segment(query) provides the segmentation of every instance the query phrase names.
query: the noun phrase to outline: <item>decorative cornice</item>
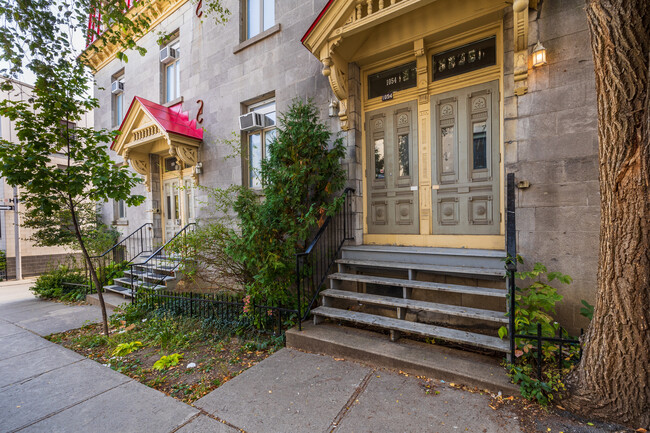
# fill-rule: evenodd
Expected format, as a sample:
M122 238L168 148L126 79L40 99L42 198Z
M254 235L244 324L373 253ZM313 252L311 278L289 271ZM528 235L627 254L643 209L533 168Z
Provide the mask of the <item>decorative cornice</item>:
M152 0L146 3L140 1L132 8L127 13L132 20L143 15L150 21L149 32L189 0ZM103 47L100 37L86 48L84 52L80 55L80 59L95 72L99 71L115 58L117 54L123 47L107 42ZM136 38L136 41L140 39L143 35Z

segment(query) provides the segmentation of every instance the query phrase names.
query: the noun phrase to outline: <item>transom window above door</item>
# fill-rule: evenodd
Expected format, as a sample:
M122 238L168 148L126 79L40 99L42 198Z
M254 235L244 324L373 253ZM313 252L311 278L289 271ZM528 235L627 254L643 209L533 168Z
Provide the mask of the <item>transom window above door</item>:
M245 4L246 30L246 38L249 39L266 30L270 29L275 23L275 0L244 0Z

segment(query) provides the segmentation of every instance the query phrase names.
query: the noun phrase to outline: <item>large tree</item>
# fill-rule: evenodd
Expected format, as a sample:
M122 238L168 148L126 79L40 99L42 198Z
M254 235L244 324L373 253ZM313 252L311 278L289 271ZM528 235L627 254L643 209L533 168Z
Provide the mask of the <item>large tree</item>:
M650 78L650 0L586 0L586 10L591 36L596 82L598 112L601 213L600 247L597 301L593 318L585 337L583 359L571 379L573 396L568 403L572 409L632 426L648 428L650 424Z

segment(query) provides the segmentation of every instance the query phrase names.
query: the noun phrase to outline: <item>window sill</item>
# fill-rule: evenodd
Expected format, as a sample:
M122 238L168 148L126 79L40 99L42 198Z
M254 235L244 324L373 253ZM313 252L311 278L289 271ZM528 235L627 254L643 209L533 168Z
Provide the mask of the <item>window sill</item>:
M238 45L234 47L233 52L235 54L262 40L267 38L281 30L281 25L278 23L272 27L258 34L253 37L242 42Z
M181 96L179 97L163 104L161 104L165 107L170 107L178 104L184 102L184 100L183 96Z

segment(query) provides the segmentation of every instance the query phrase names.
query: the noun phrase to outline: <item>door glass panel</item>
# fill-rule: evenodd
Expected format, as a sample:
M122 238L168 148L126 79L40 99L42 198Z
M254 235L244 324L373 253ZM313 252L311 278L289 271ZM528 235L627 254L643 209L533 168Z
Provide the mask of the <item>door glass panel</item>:
M180 220L179 209L179 196L178 191L175 187L174 190L174 218L178 220L179 218Z
M454 125L441 128L442 144L442 173L454 173L454 167L455 163L454 158Z
M171 220L172 216L171 205L171 199L170 195L167 195L166 198L167 221Z
M409 143L409 134L402 134L398 136L399 167L399 177L410 177L410 166Z
M487 126L486 121L473 123L473 169L483 169L487 168L486 138Z
M375 168L375 179L385 179L385 150L384 139L382 138L380 139L376 139L374 143Z

